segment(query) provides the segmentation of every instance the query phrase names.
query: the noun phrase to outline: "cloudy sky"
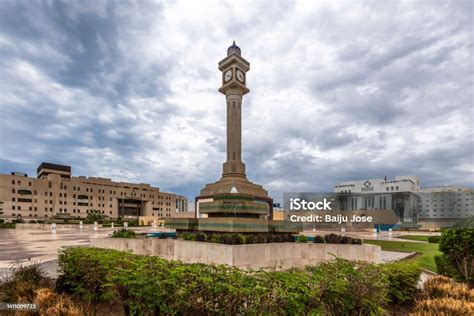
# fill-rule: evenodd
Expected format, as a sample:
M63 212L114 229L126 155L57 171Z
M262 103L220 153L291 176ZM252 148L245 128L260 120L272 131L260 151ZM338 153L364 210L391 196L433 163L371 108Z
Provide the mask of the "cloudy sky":
M474 186L473 78L473 1L328 1L322 2L308 1L183 1L179 2L117 1L4 1L0 3L0 174L18 170L32 175L41 161L72 165L74 175L109 177L116 180L150 183L165 190L183 193L192 199L204 184L218 179L225 159L225 100L217 90L222 79L216 65L226 54L227 47L235 40L252 66L246 80L251 92L243 98L243 156L250 180L264 185L278 201L283 191L327 191L340 181L412 174L420 176L423 186L454 184Z

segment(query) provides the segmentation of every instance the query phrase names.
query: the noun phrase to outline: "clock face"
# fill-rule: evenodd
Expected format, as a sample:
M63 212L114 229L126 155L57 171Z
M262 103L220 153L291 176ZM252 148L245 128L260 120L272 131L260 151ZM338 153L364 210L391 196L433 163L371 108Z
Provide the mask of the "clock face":
M240 82L244 83L245 78L244 73L240 70L238 69L236 73L237 78Z
M229 81L232 77L232 69L227 70L224 74L224 82L225 82Z

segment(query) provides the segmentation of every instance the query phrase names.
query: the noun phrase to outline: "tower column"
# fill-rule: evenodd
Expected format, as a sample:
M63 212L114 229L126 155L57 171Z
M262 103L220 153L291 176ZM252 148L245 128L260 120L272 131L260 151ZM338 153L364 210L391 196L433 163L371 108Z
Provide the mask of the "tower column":
M241 156L241 113L242 95L237 91L229 91L226 96L227 104L227 161L235 160L238 161L242 161Z
M241 152L241 118L242 92L236 88L235 90L229 90L226 92L227 112L227 157L226 161L223 165L223 177L235 176L242 177L246 177L245 172L245 165L242 161Z

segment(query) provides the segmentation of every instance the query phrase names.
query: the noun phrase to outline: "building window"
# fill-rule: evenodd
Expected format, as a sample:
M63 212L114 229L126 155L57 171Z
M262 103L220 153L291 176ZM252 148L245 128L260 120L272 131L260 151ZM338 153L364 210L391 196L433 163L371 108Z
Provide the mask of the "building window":
M12 209L13 210L15 210L15 206L13 204ZM13 215L15 215L14 213Z
M14 185L15 184L15 180L12 180L12 184Z
M13 203L15 200L14 196L12 199Z
M29 182L29 186L33 185L32 184L32 182Z

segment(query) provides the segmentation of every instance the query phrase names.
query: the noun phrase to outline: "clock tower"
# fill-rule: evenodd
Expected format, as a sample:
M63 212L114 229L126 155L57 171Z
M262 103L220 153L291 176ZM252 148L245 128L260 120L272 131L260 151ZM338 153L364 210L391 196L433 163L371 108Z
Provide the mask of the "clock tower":
M218 63L218 68L222 73L222 80L219 92L225 95L226 107L226 124L227 128L226 141L227 145L226 156L226 160L223 164L223 170L221 179L214 183L206 185L201 191L201 196L212 196L213 194L228 193L239 193L268 198L267 192L262 187L247 180L245 165L242 160L242 122L243 96L251 91L247 87L246 73L250 70L250 64L241 54L241 50L234 42L227 50L227 56Z
M165 226L177 229L178 234L182 231L189 231L211 233L217 232L248 233L273 233L282 234L300 232L303 226L291 222L277 221L272 220L273 214L273 201L263 187L248 180L245 165L242 158L242 112L245 108L242 97L251 91L247 87L246 75L250 68L249 62L241 56L241 50L234 42L227 50L227 56L218 63L218 67L222 74L222 80L219 92L225 95L226 117L227 130L226 134L227 150L221 178L217 181L204 186L195 200L196 206L195 211L196 218L191 219L177 218L166 218Z
M227 124L227 157L226 161L223 165L223 177L246 177L245 170L245 165L242 161L241 121L242 103L243 95L247 94L249 90L246 86L246 71L248 73L250 64L241 55L240 47L236 46L235 42L227 49L227 57L222 60L219 64L219 69L222 73L222 85L219 91L226 96Z

